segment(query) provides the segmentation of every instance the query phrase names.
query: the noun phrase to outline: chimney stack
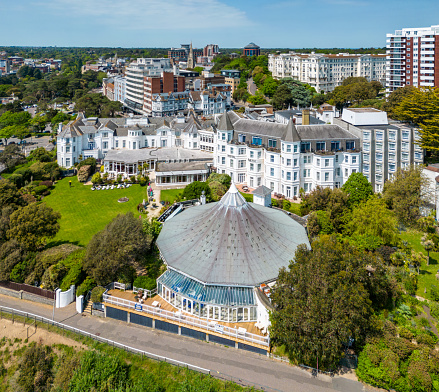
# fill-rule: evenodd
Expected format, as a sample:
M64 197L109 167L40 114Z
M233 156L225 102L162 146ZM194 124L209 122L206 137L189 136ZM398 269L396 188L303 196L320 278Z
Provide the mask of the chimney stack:
M310 110L308 109L302 109L302 125L310 125Z

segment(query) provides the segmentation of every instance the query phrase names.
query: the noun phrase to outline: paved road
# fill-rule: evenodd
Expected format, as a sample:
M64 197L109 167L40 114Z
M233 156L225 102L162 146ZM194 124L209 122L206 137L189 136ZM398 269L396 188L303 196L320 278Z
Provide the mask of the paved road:
M368 390L360 383L338 376L331 378L324 376L320 378L313 377L308 373L300 369L287 364L271 360L264 356L183 337L114 320L76 314L74 303L65 308L55 310L55 320L76 328L84 330L121 343L159 355L185 362L197 366L210 369L212 374L219 373L235 377L246 383L263 386L265 390L294 392L298 391L321 392L339 391L344 392L358 392ZM52 307L1 295L0 296L0 305L9 307L50 318L52 317Z
M255 95L256 93L257 87L252 78L249 78L247 82L248 87L248 91L251 95Z

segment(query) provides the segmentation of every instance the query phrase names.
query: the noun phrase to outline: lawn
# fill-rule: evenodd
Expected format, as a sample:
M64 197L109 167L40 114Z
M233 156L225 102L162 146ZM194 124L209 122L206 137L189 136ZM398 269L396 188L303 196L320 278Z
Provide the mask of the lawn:
M84 247L90 240L94 234L101 230L115 217L119 214L123 214L129 211L138 214L137 209L137 205L146 199L146 188L139 185L134 185L126 189L101 190L91 191L91 186L86 186L78 182L76 177L69 177L61 180L56 183L50 195L44 198L44 202L55 210L61 212L60 229L55 238L50 241L49 246L66 242L71 242ZM128 197L130 201L123 203L119 203L118 199L122 197ZM72 180L72 187L69 189L69 180Z
M182 194L183 190L183 188L181 189L174 189L160 190L160 201L164 201L164 202L168 201L171 204L173 204L179 194Z
M420 268L420 273L418 277L418 288L416 294L422 297L430 299L430 291L431 285L439 286L439 282L435 276L439 268L439 252L430 252L430 262L428 266L424 262ZM412 246L414 250L418 252L423 252L426 256L427 252L423 248L420 242L423 233L416 231L409 230L411 231L401 232L401 238L406 241ZM427 293L424 293L425 288L427 289Z

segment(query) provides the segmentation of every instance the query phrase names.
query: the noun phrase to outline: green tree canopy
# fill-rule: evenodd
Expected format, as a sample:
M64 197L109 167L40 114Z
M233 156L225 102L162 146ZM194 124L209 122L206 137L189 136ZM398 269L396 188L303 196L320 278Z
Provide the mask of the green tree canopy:
M318 364L320 368L335 368L341 358L344 346L352 339L361 344L364 340L374 308L381 308L386 304L391 295L390 287L385 274L384 268L375 256L338 242L334 237L322 236L312 242L312 251L302 244L297 248L294 259L287 268L281 269L277 283L272 292L271 299L275 309L271 314L270 334L272 343L277 346L284 345L289 356L292 360L314 367ZM375 272L370 275L366 266L373 266Z
M385 183L383 191L383 196L388 205L395 213L399 221L408 226L415 226L421 215L421 208L433 199L433 195L428 194L428 179L424 176L420 165L413 165L403 169L399 169L392 178Z
M346 234L354 238L358 236L368 236L377 238L381 240L381 244L377 245L395 245L398 241L398 236L397 221L393 212L388 209L384 200L375 196L370 198L364 203L360 204L353 209L352 214L348 222L345 226L345 230Z
M61 217L60 213L55 211L44 203L39 204L35 203L31 203L31 204L18 210L11 214L10 219L10 227L7 233L8 237L15 239L23 245L27 250L36 250L45 245L46 239L54 237L59 230L60 227L58 221Z
M119 274L128 268L135 266L141 265L147 252L150 248L152 241L152 237L143 231L142 220L137 218L130 212L124 215L119 215L115 218L100 232L94 235L88 245L87 248L83 266L88 275L93 277L97 284L101 285L105 285L117 278Z
M205 193L205 195L208 200L210 199L211 191L207 182L194 181L186 186L183 191L182 196L184 198L188 200L195 199L199 199L203 190Z
M367 200L373 193L372 185L362 173L357 172L351 174L348 179L342 187L342 190L347 193L349 197L348 201L350 206L356 205Z

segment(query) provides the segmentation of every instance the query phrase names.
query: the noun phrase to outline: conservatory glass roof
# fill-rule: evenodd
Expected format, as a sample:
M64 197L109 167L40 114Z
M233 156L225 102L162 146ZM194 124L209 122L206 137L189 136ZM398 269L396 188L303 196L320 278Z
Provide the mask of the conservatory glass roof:
M192 299L198 302L228 306L256 306L256 300L254 296L253 288L249 287L224 286L204 285L199 282L188 277L172 269L168 269L164 274L159 277L157 281L173 291L178 293L187 298Z

